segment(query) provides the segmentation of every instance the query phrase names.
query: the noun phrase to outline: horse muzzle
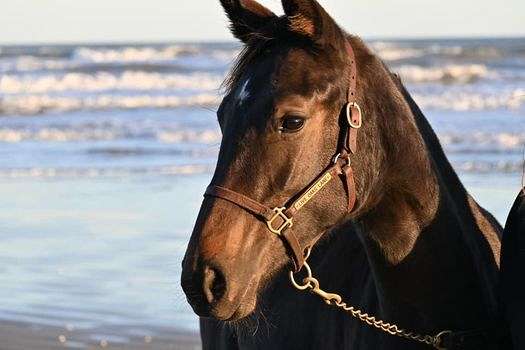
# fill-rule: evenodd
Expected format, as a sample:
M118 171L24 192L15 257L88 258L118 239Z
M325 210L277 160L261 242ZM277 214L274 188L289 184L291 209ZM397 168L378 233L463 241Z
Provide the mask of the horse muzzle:
M241 279L227 278L227 273L215 263L199 263L195 264L195 269L187 265L185 260L181 280L181 284L189 303L197 315L201 317L211 317L219 320L228 321L238 320L247 316L255 310L256 304L256 284L254 280L242 284Z

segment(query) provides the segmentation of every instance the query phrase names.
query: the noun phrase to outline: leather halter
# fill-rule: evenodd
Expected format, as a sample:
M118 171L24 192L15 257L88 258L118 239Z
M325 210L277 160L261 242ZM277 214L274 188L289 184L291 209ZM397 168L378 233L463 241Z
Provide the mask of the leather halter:
M358 131L362 125L362 111L356 100L357 90L356 92L357 69L354 51L347 40L346 44L348 57L350 62L350 68L349 85L346 102L343 109L347 125L342 129L344 140L332 162L323 173L318 176L311 185L297 195L297 199L285 206L272 208L235 191L219 186L211 185L206 189L205 196L219 198L232 203L249 212L255 216L265 221L269 231L277 235L287 243L296 272L301 269L305 260L305 250L312 246L303 246L291 228L294 223L294 216L331 181L340 176L344 181L345 189L348 200L348 213L353 210L356 200L356 193L354 177L350 156L357 152L357 139Z

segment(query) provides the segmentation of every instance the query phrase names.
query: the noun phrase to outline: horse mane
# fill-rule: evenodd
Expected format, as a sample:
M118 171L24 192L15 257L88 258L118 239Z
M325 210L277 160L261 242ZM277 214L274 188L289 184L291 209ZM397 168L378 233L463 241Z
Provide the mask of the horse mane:
M226 95L232 92L246 70L259 56L269 44L269 42L275 39L271 37L258 38L254 37L250 41L249 43L244 45L244 46L235 60L229 72L221 85L221 90L223 90Z

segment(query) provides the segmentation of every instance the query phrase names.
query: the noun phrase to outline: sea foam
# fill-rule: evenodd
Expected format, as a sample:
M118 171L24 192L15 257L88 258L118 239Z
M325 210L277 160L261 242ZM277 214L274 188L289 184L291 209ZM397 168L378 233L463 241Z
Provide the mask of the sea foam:
M104 72L100 72L95 74L69 73L61 76L55 75L34 76L30 75L4 75L0 77L0 94L40 94L52 92L92 92L110 90L136 90L140 91L153 90L183 89L204 90L214 90L218 88L222 80L222 76L208 74L204 73L182 74L166 74L135 71L127 71L119 75Z
M138 62L171 60L181 55L187 55L196 54L199 52L198 48L191 46L168 46L166 47L133 47L111 48L96 48L82 47L75 50L73 57L75 59L95 62L99 63L104 62Z
M504 90L497 93L480 91L454 90L443 90L439 93L431 93L416 92L411 95L422 108L438 110L468 111L491 110L499 109L514 110L522 108L525 103L525 89L517 88L516 89Z
M425 67L414 65L403 65L392 69L399 74L403 80L409 83L436 82L449 83L470 83L475 82L481 79L497 78L499 76L494 72L490 71L485 65L477 64L472 64L468 65L448 65L441 67Z
M33 95L7 96L0 100L0 114L17 115L32 115L44 113L49 111L54 112L62 112L78 110L132 109L147 108L172 108L193 106L197 107L208 106L216 106L220 100L218 94L203 93L188 96L166 95L161 96L147 95L132 95L124 96L107 94L83 97L56 96L46 95Z
M186 143L217 144L221 139L221 135L218 129L203 130L181 129L175 130L160 126L149 130L147 128L139 126L135 127L115 124L102 124L97 126L97 125L70 127L53 127L49 126L42 128L10 128L6 127L0 128L0 142L11 143L16 143L29 141L36 142L71 142L94 141L106 141L124 139L132 139L155 140L161 143L169 144Z
M190 164L186 165L171 165L152 167L136 167L132 168L126 167L102 168L80 168L82 167L43 168L38 167L28 168L0 169L0 178L9 178L13 179L28 178L97 178L101 177L110 178L120 178L134 176L158 175L163 176L188 175L207 173L211 172L213 169L212 165L204 164Z

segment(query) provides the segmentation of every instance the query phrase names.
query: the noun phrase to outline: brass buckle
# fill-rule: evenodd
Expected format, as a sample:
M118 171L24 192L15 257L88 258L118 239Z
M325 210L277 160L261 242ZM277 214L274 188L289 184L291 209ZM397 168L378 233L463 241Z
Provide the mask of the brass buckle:
M266 221L266 223L270 231L275 234L279 236L281 236L284 230L293 226L293 223L292 218L288 218L284 212L287 209L284 207L277 207L273 209L273 210L275 214L274 215L270 220ZM280 218L284 220L284 221L278 228L274 228L273 225L274 221L279 218Z
M358 103L356 102L348 102L346 106L346 115L348 123L350 127L356 129L360 129L362 126L362 121L363 123L362 116L362 111ZM353 123L351 109L354 108L357 110L359 117L357 124Z

